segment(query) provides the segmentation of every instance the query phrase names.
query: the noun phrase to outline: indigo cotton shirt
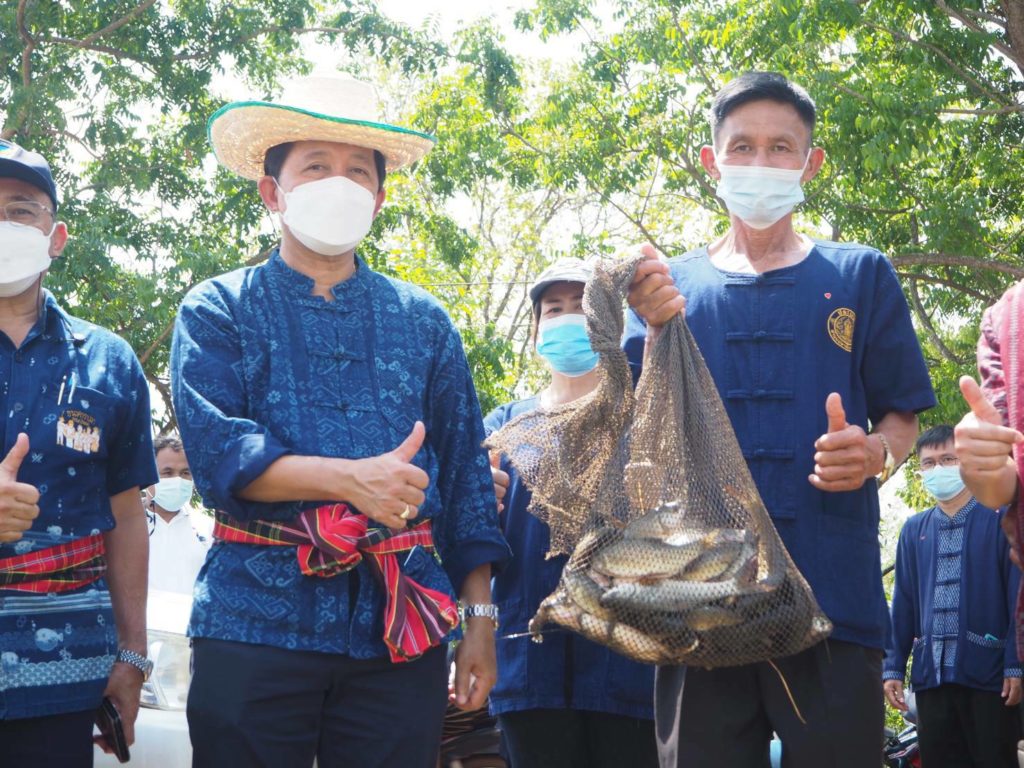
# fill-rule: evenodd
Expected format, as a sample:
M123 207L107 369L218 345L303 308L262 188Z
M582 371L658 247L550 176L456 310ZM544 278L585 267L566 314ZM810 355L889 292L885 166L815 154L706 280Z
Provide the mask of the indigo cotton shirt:
M142 368L128 344L111 332L66 314L46 291L38 320L18 349L0 332L0 411L4 416L0 455L6 456L22 431L29 435L30 451L19 469L17 481L35 486L40 494L38 516L19 542L0 544L0 558L9 558L105 532L115 527L109 497L134 488L145 488L158 480L152 451L149 390ZM0 719L35 717L98 708L119 645L106 581L100 580L80 589L41 595L0 588Z
M913 654L910 681L916 691L953 683L984 690L1001 691L1004 678L1022 677L1014 642L1007 640L1014 636L1014 607L1021 574L1010 562L1008 542L999 524L1004 516L972 500L952 518L936 506L910 517L903 526L898 543L892 606L892 630L886 649L882 679L904 680L907 660ZM946 609L955 604L954 616L950 617Z
M492 596L499 607L501 626L496 640L498 679L490 694L490 710L496 714L542 708L586 710L647 719L653 718L654 667L630 660L575 633L549 626L542 643L533 642L529 636L507 637L525 632L541 601L555 590L568 557L564 555L546 559L550 546L550 531L546 524L527 511L531 495L518 474L503 456L501 468L511 476L501 518L503 531L512 549L512 559L492 581ZM501 406L488 415L484 423L489 434L514 417L539 408L539 398L534 397Z
M181 434L195 482L206 506L240 519L288 520L307 507L345 499L308 499L285 503L249 502L236 495L279 458L288 454L356 459L374 457L395 449L410 433L417 419L424 422L428 436L414 461L431 480L419 519L431 519L439 560L420 547L401 557L404 572L424 586L456 596L466 575L482 564L503 562L509 552L497 524L496 506L478 402L458 333L439 303L420 289L376 273L358 259L353 277L333 287L333 302L311 294L315 281L289 268L276 250L264 265L242 269L202 283L185 297L176 325L172 351L172 387ZM363 566L328 579L301 575L294 547L215 542L197 579L190 635L368 658L387 655L382 639L384 592Z
M891 265L878 251L860 245L817 241L807 256L795 265L759 274L731 273L715 268L705 247L669 260L672 277L687 301L686 318L717 387L761 497L789 553L834 627L833 638L882 649L888 633L888 612L882 587L878 535L879 513L877 483L870 477L859 490L836 493L819 491L807 479L814 469L814 442L828 430L825 401L830 392L840 393L848 422L867 431L890 411L917 412L935 405L934 394L901 288ZM642 362L645 328L636 314L629 312L624 344L634 369Z

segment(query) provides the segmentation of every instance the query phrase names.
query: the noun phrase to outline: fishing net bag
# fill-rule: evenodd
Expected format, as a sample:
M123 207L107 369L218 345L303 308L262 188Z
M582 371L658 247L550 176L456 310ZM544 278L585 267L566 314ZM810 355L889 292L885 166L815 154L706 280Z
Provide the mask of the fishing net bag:
M532 493L530 512L548 524L552 536L549 555L570 554L557 590L543 601L529 628L537 640L553 624L569 629L637 661L660 664L690 664L709 668L746 664L798 653L828 635L832 629L773 526L751 476L714 383L682 314L669 321L647 352L643 371L635 390L622 346L624 297L640 260L598 263L582 302L593 349L599 354L600 384L593 392L571 403L521 414L488 437L487 447L504 453Z

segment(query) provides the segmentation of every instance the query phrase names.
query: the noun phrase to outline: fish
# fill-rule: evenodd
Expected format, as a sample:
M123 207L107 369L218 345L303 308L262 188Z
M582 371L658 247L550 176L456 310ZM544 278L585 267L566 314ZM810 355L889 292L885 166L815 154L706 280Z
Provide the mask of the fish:
M678 503L672 502L639 516L627 524L623 531L624 535L628 538L647 538L665 540L668 536L677 534L684 531L687 526L685 512L681 510Z
M595 553L611 546L623 538L622 530L606 526L601 526L590 531L583 536L575 547L566 568L586 566L592 560Z
M681 572L705 551L705 545L699 540L684 545L676 546L652 539L627 538L600 551L593 559L592 568L608 576L627 579L643 578L648 579L665 578Z
M602 586L596 582L585 572L566 567L563 571L562 578L562 585L568 597L585 612L601 618L611 618L610 611L600 604L600 599L604 592Z
M711 605L697 608L684 615L684 623L688 628L698 632L727 627L733 627L743 622L743 616L737 612L724 607Z
M528 624L528 630L531 634L539 636L543 627L551 622L575 631L579 631L582 611L565 593L560 590L543 600L537 611Z
M671 612L686 611L734 595L740 588L734 580L706 583L676 579L666 579L655 584L625 583L616 585L607 591L600 600L601 604L616 613L633 611L643 615L652 611Z
M679 579L698 582L710 582L722 578L738 558L744 547L743 543L731 541L724 541L702 551L698 557L691 560L679 575Z

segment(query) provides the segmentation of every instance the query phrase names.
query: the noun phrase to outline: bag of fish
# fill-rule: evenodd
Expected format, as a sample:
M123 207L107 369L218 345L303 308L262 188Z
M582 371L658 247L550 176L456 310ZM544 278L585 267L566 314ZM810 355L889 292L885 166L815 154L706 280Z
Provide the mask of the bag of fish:
M745 664L797 653L829 635L832 626L782 544L753 482L718 392L682 315L669 322L650 349L635 392L622 343L624 297L640 259L599 264L583 298L591 344L600 357L601 383L593 392L569 404L519 415L488 438L487 447L504 452L532 492L531 512L548 524L552 535L549 555L570 554L557 590L543 601L528 628L539 642L546 625L558 624L638 661L660 664L692 664L710 668Z

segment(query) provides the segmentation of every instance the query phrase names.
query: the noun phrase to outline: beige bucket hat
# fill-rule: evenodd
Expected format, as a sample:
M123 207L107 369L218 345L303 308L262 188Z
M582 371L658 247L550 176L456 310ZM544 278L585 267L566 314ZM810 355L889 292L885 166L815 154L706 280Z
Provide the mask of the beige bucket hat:
M330 141L350 144L380 151L384 157L387 170L391 171L414 163L428 153L437 140L431 135L381 122L377 92L371 84L346 76L309 76L287 82L280 98L275 102L243 101L227 104L212 115L208 123L208 134L218 162L247 179L257 180L264 175L263 164L267 150L279 144L296 141Z

